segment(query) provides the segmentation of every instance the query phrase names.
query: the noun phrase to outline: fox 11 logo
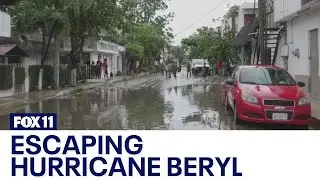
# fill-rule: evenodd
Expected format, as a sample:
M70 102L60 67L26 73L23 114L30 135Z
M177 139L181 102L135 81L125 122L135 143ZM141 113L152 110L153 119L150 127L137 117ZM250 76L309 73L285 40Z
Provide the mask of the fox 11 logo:
M11 114L10 115L10 129L13 130L57 130L57 114L51 113L13 113Z

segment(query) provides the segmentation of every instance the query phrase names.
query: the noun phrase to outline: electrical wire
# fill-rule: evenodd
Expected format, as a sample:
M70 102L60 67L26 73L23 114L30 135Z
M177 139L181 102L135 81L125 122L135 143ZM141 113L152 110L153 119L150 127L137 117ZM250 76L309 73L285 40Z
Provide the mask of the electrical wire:
M227 5L231 4L230 1L231 0L222 0L224 1L220 1L218 4L218 6L217 6L211 10L203 16L200 17L196 22L200 21L208 17L208 16L222 5L225 3L229 4ZM195 23L192 24L182 31L181 31L178 33L173 36L175 37L183 33L191 28L197 24ZM237 0L233 0L232 3L235 4ZM246 0L241 0L244 1Z
M202 16L198 19L195 21L197 22L202 20L209 16L209 15L222 5L226 2L228 1L225 0L223 0L219 2L218 6L217 6L211 10L203 16ZM197 24L195 23L192 24L186 28L182 31L174 35L175 37L183 33L194 26L195 25Z

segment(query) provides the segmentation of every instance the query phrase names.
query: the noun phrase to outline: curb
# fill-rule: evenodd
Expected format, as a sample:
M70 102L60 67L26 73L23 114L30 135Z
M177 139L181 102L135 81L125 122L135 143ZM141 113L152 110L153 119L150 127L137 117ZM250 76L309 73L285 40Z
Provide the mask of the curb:
M59 97L69 94L73 91L78 88L81 88L85 90L92 89L103 86L107 85L111 85L124 81L123 77L119 79L109 83L97 83L93 84L86 87L81 87L81 86L70 88L72 89L63 90L59 92L55 95L42 98L38 99L40 100L35 100L23 101L19 100L11 101L0 104L0 107L4 109L9 108L26 105L26 104L30 104L35 103L39 101L48 100ZM141 74L143 75L129 76L127 80L127 81L130 80L134 80L132 79L144 77L149 75L151 74Z

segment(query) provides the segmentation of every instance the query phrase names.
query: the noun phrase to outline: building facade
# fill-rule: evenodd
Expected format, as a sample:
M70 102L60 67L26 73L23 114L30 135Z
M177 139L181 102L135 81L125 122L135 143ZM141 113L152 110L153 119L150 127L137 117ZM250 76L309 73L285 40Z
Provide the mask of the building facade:
M10 15L4 12L0 11L0 37L8 38L11 37L11 20Z
M235 23L236 35L241 31L242 27L243 27L251 23L258 15L258 6L257 4L245 2L239 6L239 9L237 17L235 19ZM232 18L230 17L224 16L221 26L221 34L222 38L227 29L231 29L232 25Z
M104 40L100 40L92 37L87 39L83 48L82 62L80 63L85 64L92 64L92 63L96 64L99 59L102 63L103 62L105 58L107 60L108 68L108 72L113 72L115 75L118 71L123 72L123 52L125 52L125 47L109 42ZM71 50L71 44L69 40L68 40L61 44L60 57L60 63L63 64L68 64L72 61L68 58L68 54Z
M274 5L274 20L277 22L282 22L286 24L285 29L286 29L286 33L279 45L280 47L280 56L277 60L277 65L283 66L287 59L288 72L299 81L305 82L307 86L305 89L313 98L320 100L320 79L319 44L320 38L319 34L320 24L320 0L275 0Z

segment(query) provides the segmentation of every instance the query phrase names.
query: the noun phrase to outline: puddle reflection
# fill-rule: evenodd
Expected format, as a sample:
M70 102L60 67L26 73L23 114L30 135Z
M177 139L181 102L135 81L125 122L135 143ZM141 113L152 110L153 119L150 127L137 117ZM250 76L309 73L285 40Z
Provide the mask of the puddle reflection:
M68 96L27 105L20 108L19 112L32 112L39 113L54 112L58 113L58 128L65 130L71 129L74 130L101 130L105 129L114 130L157 130L176 129L180 130L185 129L230 129L229 122L232 118L227 115L217 97L217 88L213 85L187 85L185 86L175 86L164 90L149 88L145 88L138 90L131 90L118 88L112 89L98 89L76 97ZM0 125L1 129L9 129L8 114L0 116Z

